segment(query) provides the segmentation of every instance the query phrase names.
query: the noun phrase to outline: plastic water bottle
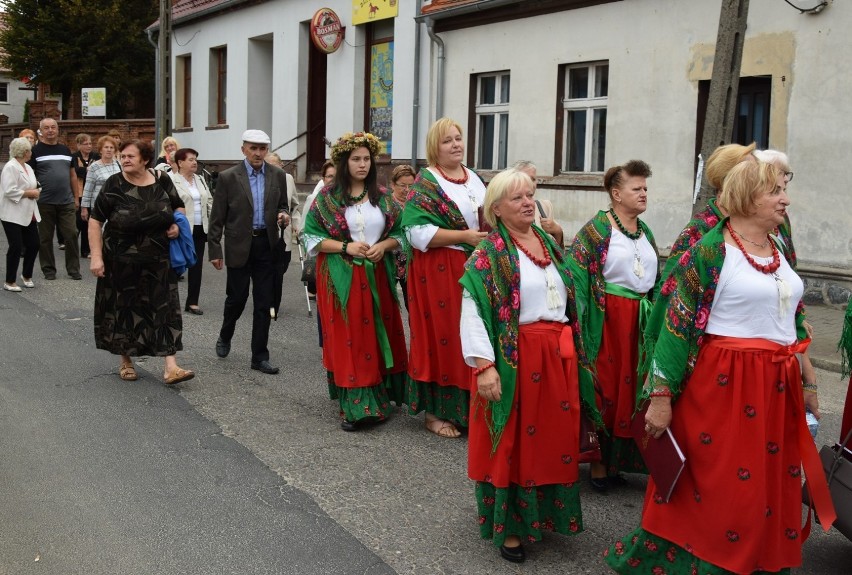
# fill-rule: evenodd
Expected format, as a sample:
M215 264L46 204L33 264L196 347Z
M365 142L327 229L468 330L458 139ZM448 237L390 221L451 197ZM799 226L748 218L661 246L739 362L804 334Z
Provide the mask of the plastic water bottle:
M819 422L814 415L810 410L811 409L806 408L806 422L811 435L815 440L819 427Z

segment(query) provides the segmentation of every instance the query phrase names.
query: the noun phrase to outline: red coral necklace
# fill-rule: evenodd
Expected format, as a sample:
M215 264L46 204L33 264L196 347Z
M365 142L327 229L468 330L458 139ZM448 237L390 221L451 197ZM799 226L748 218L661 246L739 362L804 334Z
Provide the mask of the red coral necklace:
M543 258L539 258L532 254L510 231L509 234L514 245L521 251L536 265L541 268L546 268L553 262L543 240L534 230L533 233L541 246L544 256Z
M773 274L780 268L780 254L774 242L768 242L771 244L773 255L773 261L769 264L758 264L746 250L745 248L730 224L730 219L726 223L726 227L737 246L746 259L752 267L764 274Z
M448 181L455 184L460 185L466 184L469 178L469 174L467 170L462 166L463 176L460 178L452 178L444 172L439 164L434 165L443 178Z

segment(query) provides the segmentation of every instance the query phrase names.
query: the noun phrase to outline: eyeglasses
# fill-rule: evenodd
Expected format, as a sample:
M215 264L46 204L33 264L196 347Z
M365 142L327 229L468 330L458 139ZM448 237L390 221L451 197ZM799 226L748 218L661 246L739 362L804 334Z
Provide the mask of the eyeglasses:
M787 172L784 172L787 182L788 182L792 181L794 176L794 172L790 171L785 171Z

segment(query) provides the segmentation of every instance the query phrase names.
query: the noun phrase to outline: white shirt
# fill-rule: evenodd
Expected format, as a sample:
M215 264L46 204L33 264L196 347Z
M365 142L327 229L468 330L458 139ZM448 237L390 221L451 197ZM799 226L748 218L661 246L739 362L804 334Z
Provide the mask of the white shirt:
M803 294L803 283L781 254L779 268L775 274L765 274L753 268L736 246L726 244L726 252L705 333L742 338L763 338L785 346L796 342L795 310ZM779 303L779 290L774 275L778 275L791 289L792 293L786 312L782 315ZM758 264L770 264L773 257L752 257Z
M607 257L603 271L603 277L606 282L630 289L638 293L643 294L651 290L655 283L657 271L657 256L644 232L638 240L631 240L618 229L613 227ZM644 274L641 279L634 272L634 263L637 250Z
M385 217L379 208L367 201L360 204L346 207L345 216L352 241L362 241L372 245L379 241L385 226ZM319 252L319 245L324 238L311 237L306 237L306 246L309 256L316 256Z
M435 177L439 186L456 205L464 218L469 229L479 230L478 209L483 204L486 189L480 178L465 168L464 169L468 176L466 184L457 184L447 181L435 168L427 168ZM406 229L408 240L413 247L424 252L428 250L428 245L438 230L438 226L428 224L416 226L411 226ZM465 249L458 245L451 245L450 248L460 250Z
M567 299L567 291L558 273L555 264L551 263L547 268L556 280L556 285L560 304L554 309L547 308L545 295L547 291L546 278L547 271L534 264L523 252L519 251L520 291L520 302L519 325L543 321L567 322L565 311ZM462 310L460 325L462 351L466 364L476 367L475 358L479 357L491 361L495 360L493 346L488 338L485 326L477 311L476 304L467 290L463 290Z

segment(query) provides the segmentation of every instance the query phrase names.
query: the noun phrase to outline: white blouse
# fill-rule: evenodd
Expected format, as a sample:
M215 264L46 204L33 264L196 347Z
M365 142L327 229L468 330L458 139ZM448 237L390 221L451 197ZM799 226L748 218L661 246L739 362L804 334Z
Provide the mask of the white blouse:
M533 263L524 253L519 251L520 285L520 304L519 325L543 321L567 322L565 311L567 299L567 291L554 264L552 263L544 270ZM495 359L493 346L488 338L485 326L477 311L476 304L467 290L463 290L462 310L460 328L462 351L466 364L475 368L475 358L479 357L491 361ZM560 305L553 309L548 308L545 295L547 291L546 275L549 271L556 279L556 286Z
M33 219L41 220L36 199L24 198L24 191L37 188L37 179L31 167L27 164L22 164L13 158L6 163L0 174L0 212L0 220L24 226L29 226Z
M658 263L655 251L644 233L638 240L631 240L618 229L613 227L607 257L603 271L604 280L608 283L612 283L632 290L638 293L643 294L651 290L655 283ZM642 278L638 277L634 270L634 264L638 256L642 271Z
M359 204L346 207L345 217L352 241L362 241L372 246L380 240L385 227L385 217L379 208L368 201ZM321 238L313 236L305 238L309 256L315 256L320 253L318 247L322 240L328 238Z
M447 181L436 169L429 167L428 169L435 177L440 187L457 206L465 220L469 229L479 229L478 214L478 208L483 205L486 188L480 178L466 168L463 168L468 175L466 184L457 184ZM414 248L424 252L428 250L428 245L440 227L430 224L425 225L412 226L405 229L408 240ZM451 249L463 250L463 246L451 245Z
M781 254L779 270L773 274L765 274L753 268L736 246L726 244L726 252L705 333L742 338L763 338L785 346L796 342L795 311L803 293L803 282ZM790 296L782 308L778 281L776 275L790 288ZM772 257L751 256L758 264L768 264L772 262Z

